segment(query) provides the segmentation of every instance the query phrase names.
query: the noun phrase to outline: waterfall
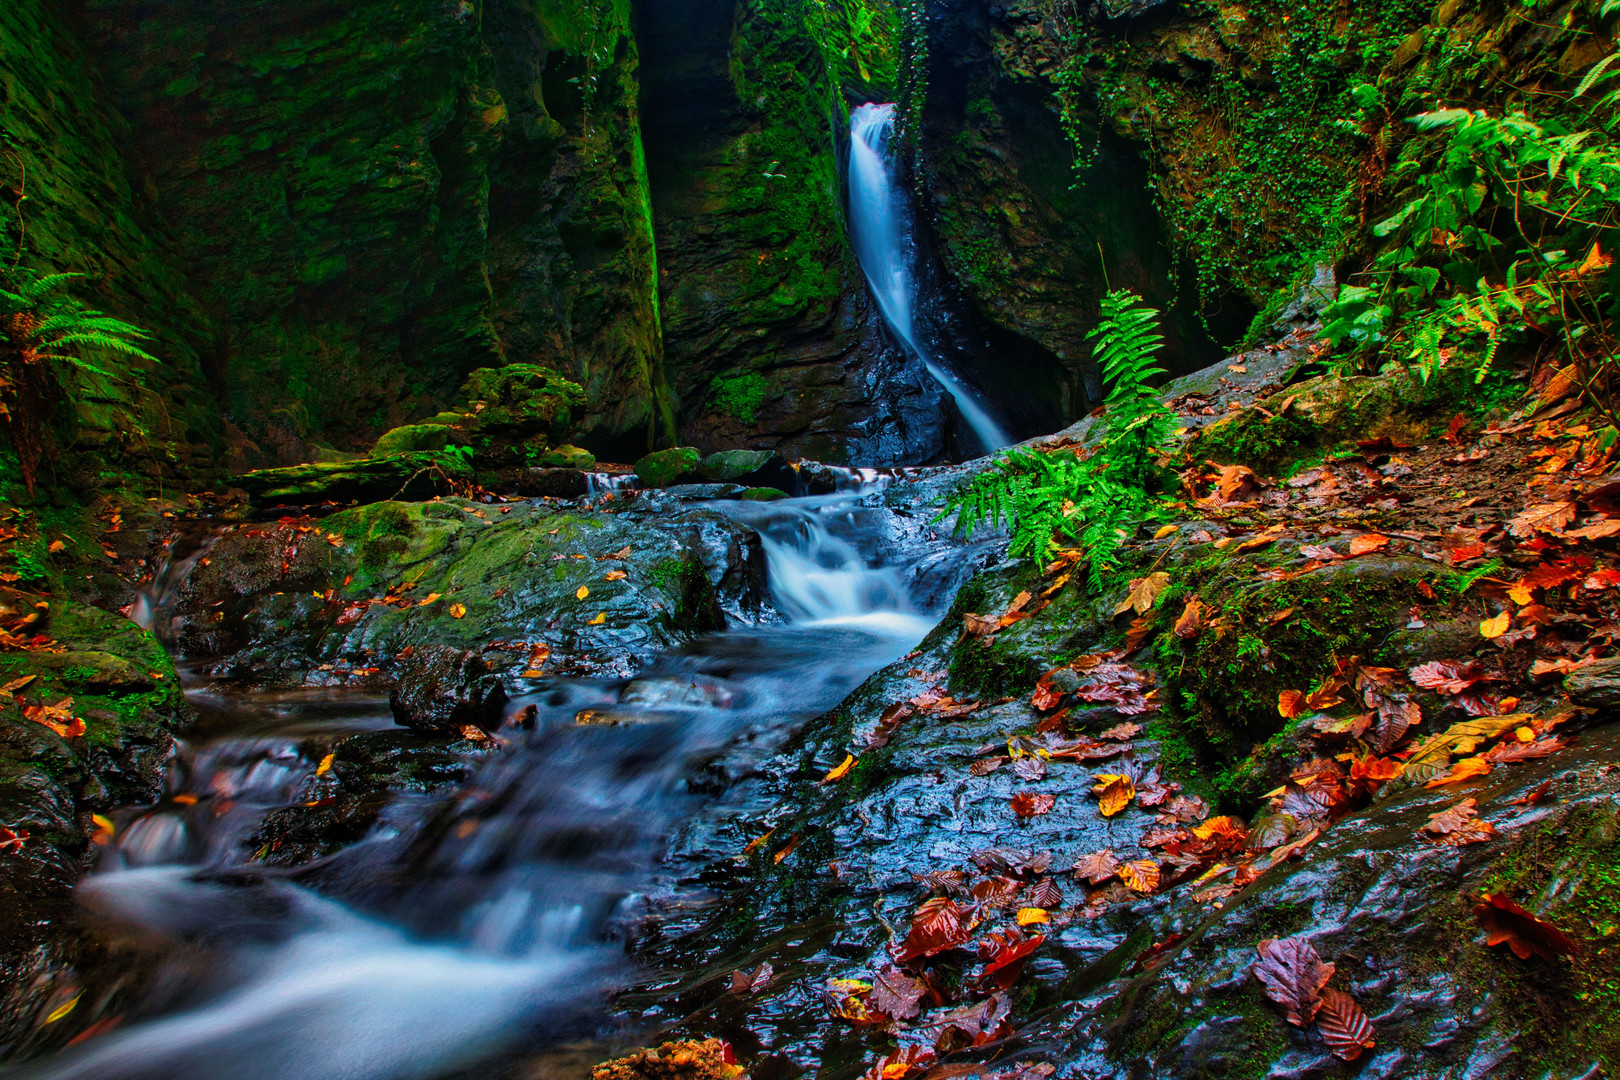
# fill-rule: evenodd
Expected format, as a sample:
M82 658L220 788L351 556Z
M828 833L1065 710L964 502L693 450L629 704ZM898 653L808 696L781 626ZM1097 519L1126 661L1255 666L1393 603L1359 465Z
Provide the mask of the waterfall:
M894 335L922 360L930 374L955 400L958 410L984 452L1000 449L1013 441L991 416L980 396L953 373L919 336L915 325L917 290L909 210L904 193L893 183L889 145L894 126L894 105L867 103L851 113L851 144L849 168L850 224L854 249L884 319Z

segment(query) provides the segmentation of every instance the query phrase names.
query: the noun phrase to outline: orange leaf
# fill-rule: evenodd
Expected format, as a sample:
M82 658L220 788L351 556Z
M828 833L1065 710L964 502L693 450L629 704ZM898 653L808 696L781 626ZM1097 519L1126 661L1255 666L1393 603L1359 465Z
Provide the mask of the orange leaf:
M1349 547L1349 553L1352 557L1362 555L1379 549L1388 545L1390 541L1388 537L1381 534L1372 533L1355 536L1351 541Z
M613 581L625 579L628 576L626 572L621 570L611 570L604 575L604 581Z
M857 759L852 755L846 755L844 761L829 771L820 783L824 784L838 781L848 774L855 764Z
M1431 779L1425 786L1432 788L1459 782L1489 773L1492 767L1481 757L1472 757L1460 760L1453 765L1451 773Z
M1135 860L1121 863L1116 872L1118 877L1133 891L1144 893L1150 893L1158 887L1161 877L1160 867L1151 860Z
M449 612L452 618L459 619L464 618L467 612L467 608L461 602L450 605Z
M1136 792L1132 780L1127 776L1115 774L1103 774L1096 777L1097 782L1093 790L1099 797L1101 814L1106 817L1111 817L1123 810L1134 800Z
M581 585L576 591L575 595L577 600L583 600L588 597L590 591L588 587L589 586Z
M1487 944L1491 946L1506 943L1517 957L1525 961L1535 954L1550 963L1560 956L1575 955L1581 947L1551 924L1539 919L1512 901L1504 894L1483 894L1482 903L1474 908L1475 915L1487 932Z
M1306 696L1303 692L1296 690L1282 690L1279 694L1277 709L1280 715L1286 719L1294 719L1303 714Z
M1037 924L1044 924L1049 922L1049 915L1045 909L1037 907L1020 908L1016 915L1017 924L1022 927Z
M1173 627L1174 634L1183 639L1189 640L1197 637L1202 632L1204 625L1202 613L1202 604L1198 597L1194 596L1188 600L1181 614L1177 619Z
M1509 611L1505 610L1494 617L1483 621L1479 624L1481 635L1488 639L1494 639L1500 637L1507 632L1511 625L1511 615Z

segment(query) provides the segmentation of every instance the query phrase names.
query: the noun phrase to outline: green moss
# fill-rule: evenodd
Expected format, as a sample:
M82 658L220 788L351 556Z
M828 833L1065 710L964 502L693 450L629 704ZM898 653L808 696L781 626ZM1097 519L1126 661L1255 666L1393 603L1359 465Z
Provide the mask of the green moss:
M711 403L715 409L751 425L755 422L768 392L769 384L764 376L754 370L738 374L717 376L710 382Z

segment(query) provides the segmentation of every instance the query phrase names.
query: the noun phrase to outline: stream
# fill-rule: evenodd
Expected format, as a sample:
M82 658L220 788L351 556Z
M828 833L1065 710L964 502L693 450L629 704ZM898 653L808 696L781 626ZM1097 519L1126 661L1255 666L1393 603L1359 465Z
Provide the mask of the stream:
M25 1075L58 1078L348 1080L439 1076L487 1056L582 1037L613 1023L608 995L637 975L630 947L659 912L701 902L681 875L659 864L669 836L701 817L724 812L730 781L760 764L806 721L827 711L872 672L907 653L926 635L964 572L960 551L898 520L870 475L852 474L846 491L767 503L719 502L708 504L758 531L766 554L772 611L757 624L731 627L665 653L630 680L552 678L510 704L497 750L473 754L470 778L450 795L397 791L366 837L309 866L281 870L256 863L251 837L269 812L321 799L321 751L344 736L394 727L387 703L372 696L315 689L244 694L191 678L187 692L203 718L172 766L163 802L119 813L115 839L79 892L94 926L158 942L161 955L138 1008L117 1029L28 1068ZM146 601L162 631L162 597Z

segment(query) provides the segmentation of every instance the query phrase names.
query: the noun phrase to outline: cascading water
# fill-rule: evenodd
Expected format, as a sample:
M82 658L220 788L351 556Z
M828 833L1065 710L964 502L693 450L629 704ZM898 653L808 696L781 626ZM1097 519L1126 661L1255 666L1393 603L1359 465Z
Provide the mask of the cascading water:
M629 682L559 678L514 705L533 725L502 729L503 751L486 757L451 797L396 794L369 836L299 870L279 870L252 859L256 825L280 807L319 804L323 754L342 737L404 738L376 699L263 694L247 699L193 692L205 721L175 766L162 802L116 814L116 839L80 892L91 914L171 944L124 1026L26 1070L54 1080L391 1080L438 1076L513 1043L536 1046L601 1022L603 992L627 977L622 942L651 910L695 910L702 902L659 859L672 832L728 805L692 786L700 763L724 757L735 774L770 756L799 723L827 711L871 672L910 650L934 624L927 611L949 596L940 546L903 549L890 542L911 520L847 491L770 503L717 504L761 533L779 622L714 634L666 655Z
M851 113L851 144L849 168L850 226L855 252L885 321L893 333L922 360L932 377L952 396L961 415L984 453L1000 449L1013 441L992 416L980 395L952 372L919 335L916 324L917 289L909 207L903 193L893 182L890 143L895 121L895 106L868 102Z

